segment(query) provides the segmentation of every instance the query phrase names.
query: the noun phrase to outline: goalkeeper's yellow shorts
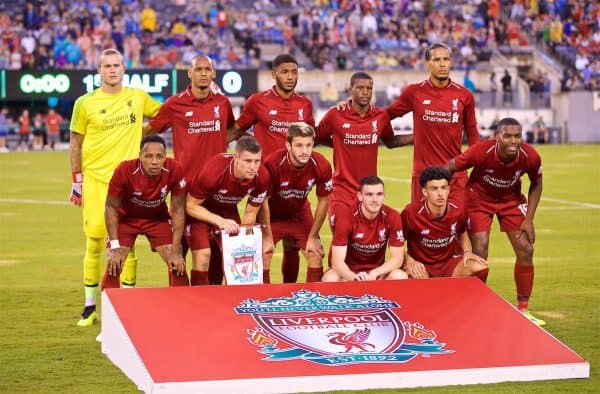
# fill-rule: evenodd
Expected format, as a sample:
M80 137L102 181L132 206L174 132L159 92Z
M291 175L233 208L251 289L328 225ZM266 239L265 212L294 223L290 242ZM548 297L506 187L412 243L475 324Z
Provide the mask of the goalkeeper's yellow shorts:
M84 175L82 192L83 196L82 213L83 211L83 230L86 236L94 238L107 238L107 231L104 214L105 212L105 205L108 189L108 184L91 177Z

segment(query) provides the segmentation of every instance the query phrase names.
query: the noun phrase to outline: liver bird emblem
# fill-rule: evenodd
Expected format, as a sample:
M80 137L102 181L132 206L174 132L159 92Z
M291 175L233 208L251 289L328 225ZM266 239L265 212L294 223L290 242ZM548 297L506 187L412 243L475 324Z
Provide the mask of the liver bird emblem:
M376 348L374 345L366 342L370 334L370 328L365 328L363 329L357 329L351 333L337 332L333 332L326 335L330 337L329 342L336 345L345 346L345 350L344 352L348 353L355 349L364 352L370 352L366 347L370 347L372 350Z

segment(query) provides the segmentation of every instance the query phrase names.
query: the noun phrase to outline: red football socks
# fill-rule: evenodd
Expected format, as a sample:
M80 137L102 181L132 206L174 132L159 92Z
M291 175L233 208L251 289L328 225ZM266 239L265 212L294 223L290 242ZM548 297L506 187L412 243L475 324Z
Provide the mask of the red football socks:
M112 288L120 288L120 281L119 274L118 274L114 276L109 275L108 270L106 270L102 279L101 285L101 289Z
M187 272L186 273L185 271L183 275L177 275L177 273L173 271L169 271L169 286L190 286L188 277Z
M270 269L263 269L263 284L270 284Z
M519 310L526 310L528 307L528 301L532 291L534 279L534 269L533 265L526 265L516 262L514 269L514 279L516 284L517 294L517 299L518 303L517 305Z
M208 271L201 271L192 269L191 272L191 285L194 286L208 285L209 284L208 277Z
M297 249L290 250L283 250L282 271L283 283L296 283L298 278L300 257Z
M323 268L321 267L317 268L307 267L306 281L307 283L312 282L320 282L323 276Z

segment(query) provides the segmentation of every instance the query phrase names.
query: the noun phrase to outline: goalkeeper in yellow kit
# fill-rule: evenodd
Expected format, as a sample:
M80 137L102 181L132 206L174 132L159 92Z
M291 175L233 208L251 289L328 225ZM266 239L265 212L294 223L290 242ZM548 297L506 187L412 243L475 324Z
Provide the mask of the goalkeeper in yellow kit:
M72 190L69 198L74 204L83 207L83 227L86 238L86 249L84 259L85 308L77 325L82 326L91 326L97 318L96 309L96 297L101 269L101 259L107 239L107 230L104 218L104 208L109 182L114 170L120 162L138 157L144 117L154 117L161 105L142 90L122 86L125 67L123 56L116 49L106 49L101 54L98 69L101 80L101 87L78 98L74 106L70 127L70 157L72 173ZM133 248L128 255L120 279L124 287L135 285L137 260Z

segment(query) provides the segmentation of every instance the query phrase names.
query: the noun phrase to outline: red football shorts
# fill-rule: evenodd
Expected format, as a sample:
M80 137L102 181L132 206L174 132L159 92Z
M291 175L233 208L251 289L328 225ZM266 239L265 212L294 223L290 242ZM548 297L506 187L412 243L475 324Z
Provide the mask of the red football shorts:
M463 257L462 255L456 255L444 262L432 264L424 264L425 267L428 273L432 278L443 277L452 277L454 270L459 263L462 263Z
M120 221L118 226L119 242L124 247L132 248L138 235L145 235L148 239L152 248L155 249L160 246L168 245L172 243L172 228L170 223L166 220L136 219L132 219L125 221Z
M501 231L504 232L518 231L525 217L527 210L527 204L526 199L522 194L520 199L512 199L505 201L491 201L484 199L475 191L468 189L468 202L469 232L473 233L480 232L490 232L492 222L494 214L498 217Z
M190 217L186 225L185 236L188 242L189 247L191 251L209 248L215 237L214 234L216 227L211 224L206 223ZM234 220L238 223L240 223L240 218L236 206L234 210L226 210L219 212L214 212L224 218Z
M313 217L310 209L310 205L307 204L304 209L303 209L295 215L284 219L280 219L277 217L271 217L271 227L274 245L284 238L292 238L294 247L303 250L306 248L307 238L313 223Z

